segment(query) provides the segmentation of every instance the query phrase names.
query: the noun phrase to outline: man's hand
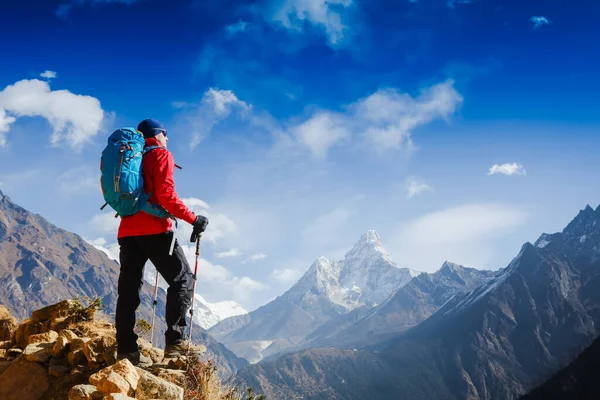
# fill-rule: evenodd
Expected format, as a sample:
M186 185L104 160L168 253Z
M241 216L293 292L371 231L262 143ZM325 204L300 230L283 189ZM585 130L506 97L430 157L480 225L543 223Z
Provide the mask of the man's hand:
M208 219L202 215L198 215L197 214L196 219L192 225L193 227L193 231L191 236L190 239L191 242L196 242L198 239L201 233L205 231L208 224Z

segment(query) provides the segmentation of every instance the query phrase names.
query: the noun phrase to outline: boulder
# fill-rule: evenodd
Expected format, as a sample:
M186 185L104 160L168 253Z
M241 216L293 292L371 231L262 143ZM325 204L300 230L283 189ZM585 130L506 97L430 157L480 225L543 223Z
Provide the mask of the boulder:
M103 374L95 384L98 390L104 394L116 393L129 394L133 394L134 391L129 383L120 375L113 371L109 371L107 374Z
M40 400L49 387L49 381L47 372L41 365L21 359L12 363L0 376L0 399L5 400Z
M103 400L104 396L102 393L97 390L95 386L82 384L82 385L73 386L70 390L68 394L68 400Z
M41 322L68 316L71 308L74 303L72 300L64 300L64 301L51 305L33 312L31 320L35 322Z
M53 343L32 343L25 348L23 352L27 361L41 363L47 362L51 354L53 346Z
M54 331L50 330L50 331L38 334L35 334L28 337L28 344L41 343L53 343L57 340L58 336L58 333Z
M59 336L63 336L70 342L73 340L78 338L78 337L75 333L70 330L66 329L59 331Z
M58 365L53 365L51 366L50 366L48 371L49 375L55 377L59 378L65 376L70 372L71 368L66 366Z
M83 354L83 350L74 350L76 351L72 351L67 354L67 362L69 366L74 367L78 366L79 365L83 365L87 363L87 360L84 353Z
M162 368L157 371L156 375L160 378L172 383L174 383L179 386L184 386L185 382L185 371L178 370L162 369Z
M138 339L139 346L142 353L150 357L153 363L158 363L162 361L164 357L164 350L153 347L151 343L143 339Z
M12 316L10 312L5 306L1 305L0 306L0 320L11 318Z
M150 400L154 399L169 400L183 400L184 389L172 383L166 381L151 374L143 374L139 381L135 399L141 400Z
M186 356L180 356L176 358L168 359L168 363L167 365L168 369L181 370L187 369L186 368L188 363L187 358Z
M0 341L8 341L12 340L12 338L17 329L18 325L17 324L17 320L12 316L7 308L1 305L0 306Z
M92 339L88 338L77 338L72 340L71 340L69 344L69 350L72 351L79 350L83 350L86 342L87 343L88 342Z
M102 363L104 360L104 353L112 347L116 343L116 339L113 337L105 336L101 336L96 338L89 341L84 344L83 350L88 362L93 363Z
M130 399L135 400L135 398L130 397L126 395L118 393L113 393L106 395L103 400L128 400Z
M117 361L117 347L118 346L114 345L113 346L105 351L103 355L103 358L107 365L112 365L116 363Z
M18 348L12 348L7 350L7 356L10 357L15 358L19 356L23 353L23 350L22 350Z
M59 336L55 342L51 353L53 357L58 358L63 357L68 350L68 346L69 342L67 338L63 335L59 335Z
M98 389L104 393L119 393L132 394L137 390L140 377L136 369L130 361L126 359L124 359L90 376L89 381L92 385L95 385ZM127 383L127 387L123 387L122 381L113 375L119 376L123 381Z
M14 335L14 339L17 345L21 348L25 348L29 344L28 340L30 336L36 334L43 333L45 329L43 323L30 320L27 320L19 325Z
M10 366L12 362L10 361L0 361L0 375Z

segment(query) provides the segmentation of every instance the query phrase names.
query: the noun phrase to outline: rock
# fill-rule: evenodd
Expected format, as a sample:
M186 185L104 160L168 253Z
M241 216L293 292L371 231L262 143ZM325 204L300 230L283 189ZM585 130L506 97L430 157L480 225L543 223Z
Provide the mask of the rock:
M45 369L39 364L26 361L21 359L12 363L0 377L0 399L5 400L39 400L49 388L49 384L48 375Z
M185 371L178 370L162 369L162 368L157 371L156 375L160 378L172 383L174 383L179 386L183 386L185 383Z
M0 306L0 320L8 319L8 318L12 317L12 316L10 312L5 306L1 305Z
M50 376L53 376L59 378L66 375L70 372L71 368L69 367L64 366L60 365L53 365L49 368L48 372Z
M145 340L140 338L138 341L139 347L141 352L151 358L153 363L158 363L162 361L164 357L164 350L153 347L151 343Z
M43 363L47 362L50 356L52 351L53 343L34 343L28 345L23 352L27 361L34 362Z
M32 321L39 322L54 319L61 317L65 317L69 315L69 311L74 303L72 300L64 300L64 301L57 303L35 311L32 314Z
M169 370L170 369L179 370L183 370L186 368L187 364L187 357L185 356L179 356L181 357L171 359L167 359L169 360L167 365Z
M105 336L101 336L96 338L89 341L84 344L83 350L88 362L93 363L100 363L104 361L104 353L112 347L116 343L116 339L113 337Z
M36 334L29 336L28 340L28 344L39 343L53 343L57 340L58 336L58 333L54 331L50 330L50 331L44 333Z
M131 399L135 400L135 399L126 395L118 393L112 393L105 396L103 400L126 400Z
M0 361L0 375L10 366L12 362L10 361Z
M98 389L104 393L121 393L132 394L137 390L140 377L136 369L130 361L126 359L124 359L90 376L89 381L92 385L95 385ZM113 377L113 374L120 377L127 383L127 387L123 389L121 386L121 381L117 378ZM115 390L118 386L119 390Z
M69 341L68 340L65 336L59 335L56 341L55 342L51 353L53 357L59 358L63 356L67 352L68 348Z
M101 400L105 397L102 393L97 390L95 386L82 384L82 385L73 386L70 390L68 394L68 400Z
M139 400L150 400L154 399L169 400L183 400L184 389L172 383L166 381L151 374L145 374L139 379L138 387L135 398Z
M73 341L73 340L78 338L78 337L75 333L70 330L66 329L59 331L59 336L64 336L68 341L69 342Z
M41 322L36 322L31 320L27 320L19 325L14 335L15 343L21 348L25 348L29 344L28 339L32 335L43 333L45 328Z
M117 349L116 345L108 349L107 349L103 355L103 358L107 365L112 365L116 363L117 361Z
M129 394L133 394L134 391L129 383L120 375L115 372L111 371L101 377L100 380L95 383L96 386L99 391L105 394L116 393Z
M67 361L69 366L74 367L87 363L87 359L84 354L82 350L74 350L76 351L72 351L67 354Z
M7 351L7 355L10 357L16 358L16 357L20 356L23 352L24 351L18 348L12 348Z
M0 305L0 341L8 341L12 340L12 338L17 329L17 321L10 313L6 307Z
M69 344L69 350L72 351L79 350L83 350L86 343L92 339L89 338L78 338L71 340Z

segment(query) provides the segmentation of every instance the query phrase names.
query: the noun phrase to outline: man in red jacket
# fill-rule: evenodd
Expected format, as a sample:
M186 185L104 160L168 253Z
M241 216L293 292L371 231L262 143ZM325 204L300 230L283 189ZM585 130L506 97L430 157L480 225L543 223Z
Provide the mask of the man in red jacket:
M166 310L165 357L172 357L183 354L189 347L191 351L202 351L204 347L191 345L185 340L186 314L193 300L193 276L183 251L174 236L171 219L157 217L141 211L131 216L122 217L118 232L118 240L120 247L120 272L118 284L118 297L116 311L117 351L119 359L127 358L135 364L146 361L139 352L137 342L138 337L134 332L136 310L140 303L139 293L142 286L143 269L147 261L151 261L169 286L167 291ZM174 217L193 225L195 233L202 233L206 228L208 221L206 217L194 214L179 198L174 187L173 173L175 165L173 156L167 149L167 130L156 120L148 119L141 122L136 129L145 136L145 147L160 146L149 151L143 156L142 167L145 192L151 193L150 202L159 205Z

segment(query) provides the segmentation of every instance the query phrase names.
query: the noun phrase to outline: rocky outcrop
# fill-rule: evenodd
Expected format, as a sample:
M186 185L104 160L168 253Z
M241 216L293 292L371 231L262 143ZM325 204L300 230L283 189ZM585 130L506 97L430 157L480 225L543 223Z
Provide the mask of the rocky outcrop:
M198 357L183 357L176 359L165 359L162 350L155 348L143 339L139 339L139 350L151 360L146 368L135 367L128 359L116 360L115 326L95 318L95 309L79 305L73 308L73 302L62 302L34 312L32 316L19 326L15 325L9 340L0 341L0 400L51 400L58 399L81 400L107 400L146 399L183 400L185 391L193 390L197 393L209 393L203 386L214 385L215 381L219 382L215 368L200 361ZM215 390L213 396L204 396L205 400L219 400L232 397L220 397L221 390ZM14 320L12 316L0 308L2 320Z
M0 306L0 341L7 341L11 339L13 335L17 328L17 320L12 316L7 308L1 305Z

